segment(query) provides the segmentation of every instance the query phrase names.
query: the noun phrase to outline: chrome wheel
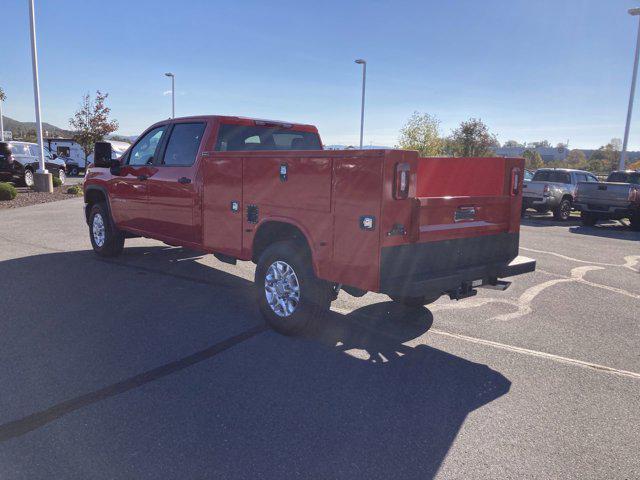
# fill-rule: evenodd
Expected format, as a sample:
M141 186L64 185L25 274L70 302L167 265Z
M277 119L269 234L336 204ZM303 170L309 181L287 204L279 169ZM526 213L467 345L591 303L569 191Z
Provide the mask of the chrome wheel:
M100 213L96 213L93 218L92 227L92 233L94 242L96 246L101 247L105 244L105 227L103 218Z
M25 170L24 177L24 182L27 187L30 187L34 185L34 179L33 172L30 170Z
M567 220L570 218L571 212L571 207L570 203L566 202L563 202L560 208L561 208L560 216L562 220Z
M264 286L266 299L268 304L275 314L281 317L287 317L293 314L299 306L300 298L300 286L297 275L291 266L283 261L276 261L269 266L266 274Z

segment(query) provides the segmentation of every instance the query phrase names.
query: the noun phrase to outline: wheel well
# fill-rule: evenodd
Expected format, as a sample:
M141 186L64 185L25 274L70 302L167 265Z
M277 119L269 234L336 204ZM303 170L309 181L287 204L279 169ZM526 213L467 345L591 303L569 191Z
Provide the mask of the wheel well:
M85 194L85 200L86 206L85 210L87 219L87 223L89 220L89 216L91 208L94 204L106 201L106 197L102 191L97 189L89 189Z
M573 199L571 195L567 194L565 194L564 196L563 194L562 200L567 200L571 203L573 203Z
M304 249L307 254L310 254L310 249L306 237L298 227L288 223L276 221L269 221L260 226L253 240L252 259L256 264L261 255L267 247L276 242L290 240L292 240L300 245Z

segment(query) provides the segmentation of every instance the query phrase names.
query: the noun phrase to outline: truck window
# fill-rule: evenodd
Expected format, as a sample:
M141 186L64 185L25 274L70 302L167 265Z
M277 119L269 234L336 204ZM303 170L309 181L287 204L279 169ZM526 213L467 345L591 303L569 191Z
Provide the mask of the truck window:
M317 133L298 131L280 127L258 126L248 126L228 124L222 124L219 131L215 151L242 151L265 150L321 150L321 144Z
M128 164L133 165L147 165L152 163L155 156L156 150L167 126L162 126L154 129L147 133L143 138L138 141L132 149L128 160Z
M200 145L205 128L205 123L179 123L174 125L169 138L163 158L163 165L172 166L188 166L193 165Z
M70 147L66 146L57 146L57 152L58 156L67 157L71 156L70 155Z
M607 182L627 183L638 184L640 183L640 173L615 172L612 172L607 179Z

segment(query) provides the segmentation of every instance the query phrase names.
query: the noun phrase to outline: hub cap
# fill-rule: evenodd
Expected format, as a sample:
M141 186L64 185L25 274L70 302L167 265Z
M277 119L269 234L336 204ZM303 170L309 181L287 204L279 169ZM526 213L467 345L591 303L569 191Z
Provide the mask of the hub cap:
M105 233L104 222L101 214L97 213L93 216L92 229L92 233L95 244L99 247L103 247L105 240Z
M265 294L267 302L275 314L281 317L286 317L292 315L298 307L300 299L300 285L296 274L292 267L283 261L275 261L268 269L265 278Z
M30 187L31 186L34 184L33 175L33 174L30 170L26 170L24 176L25 184Z

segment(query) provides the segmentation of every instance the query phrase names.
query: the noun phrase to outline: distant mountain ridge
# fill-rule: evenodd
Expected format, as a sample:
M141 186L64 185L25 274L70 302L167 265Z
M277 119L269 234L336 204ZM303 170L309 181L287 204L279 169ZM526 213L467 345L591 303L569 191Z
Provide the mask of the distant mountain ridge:
M35 122L22 122L3 115L3 125L5 131L11 131L14 138L20 138L27 137L30 133L34 133L36 128ZM72 131L63 129L43 121L42 126L44 135L48 137L57 137L70 138L74 135Z

